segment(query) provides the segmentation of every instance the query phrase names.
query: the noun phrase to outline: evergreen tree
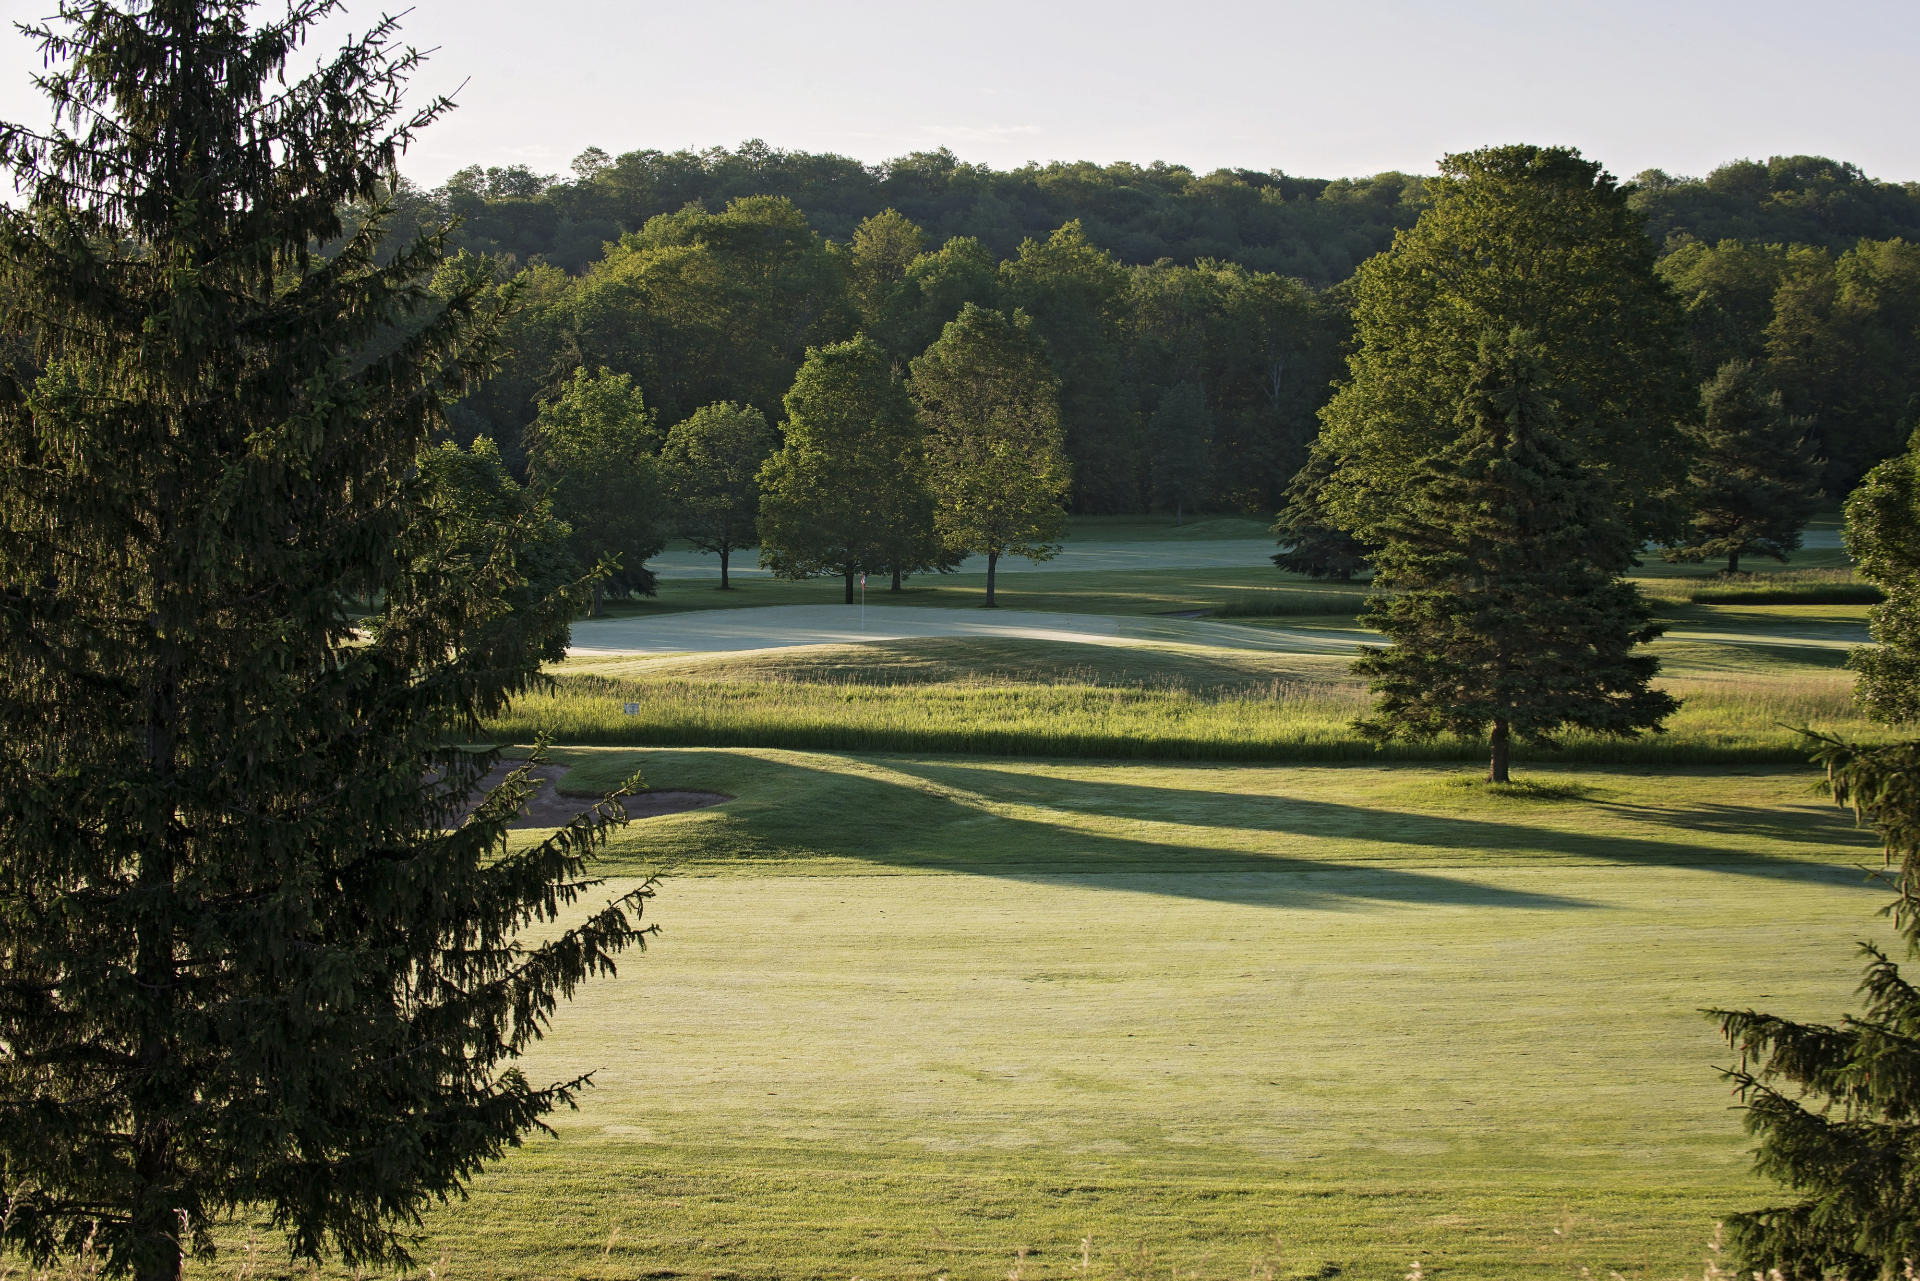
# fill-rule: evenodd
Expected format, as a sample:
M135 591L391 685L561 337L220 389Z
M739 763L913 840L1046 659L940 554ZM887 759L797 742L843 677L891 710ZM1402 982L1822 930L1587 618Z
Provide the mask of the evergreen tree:
M1873 718L1887 723L1920 722L1920 433L1914 434L1905 452L1875 466L1846 503L1845 543L1861 574L1881 587L1885 600L1868 612L1871 634L1877 645L1853 650L1848 665L1859 673L1855 696Z
M586 819L533 846L507 847L506 824L529 789L515 780L460 820L491 755L452 749L565 651L566 619L580 592L548 595L551 518L501 485L486 519L475 519L475 490L423 447L444 427L441 407L487 366L498 321L481 290L431 294L438 236L380 253L399 148L446 103L400 118L395 105L417 55L398 49L388 20L304 77L280 78L288 56L334 6L313 0L254 30L241 0L68 0L39 38L58 121L50 136L0 125L24 204L0 210L0 329L12 357L0 371L0 1205L0 1238L40 1261L90 1241L114 1274L173 1281L219 1217L243 1208L274 1223L295 1255L373 1265L405 1260L405 1230L581 1088L583 1079L538 1087L510 1065L568 993L640 938L632 894L559 931L550 924L591 886L584 867L605 824ZM359 203L370 212L349 235L339 211Z
M691 417L670 429L660 456L660 472L679 532L698 547L720 557L720 589L729 590L729 560L733 551L757 544L756 520L760 499L757 472L778 444L778 437L758 409L722 401L697 410Z
M1433 203L1388 251L1366 261L1351 283L1355 336L1347 378L1321 412L1323 430L1313 449L1332 470L1319 495L1337 527L1373 543L1375 527L1395 517L1422 466L1449 444L1458 429L1455 416L1484 336L1524 328L1544 350L1555 375L1552 393L1563 434L1610 483L1636 533L1650 537L1670 530L1679 427L1697 404L1678 299L1654 271L1654 250L1615 179L1571 149L1505 146L1443 158L1440 176L1426 185Z
M601 369L596 375L581 367L562 386L557 398L542 405L527 435L528 476L533 485L551 498L555 511L570 526L572 546L583 562L603 564L591 597L591 614L600 615L603 582L626 594L653 595L656 581L644 562L665 547L665 515L654 451L660 442L654 420L631 377Z
M761 561L781 577L797 579L831 572L844 578L846 603L853 604L855 576L865 572L913 572L938 560L938 544L933 535L932 500L926 488L922 436L913 406L883 347L864 337L810 350L785 400L784 442L759 471Z
M1070 481L1057 400L1057 384L1027 316L1017 310L1011 317L969 303L932 346L912 363L911 391L926 427L929 478L935 502L935 524L948 547L959 553L981 553L987 557L986 607L994 607L998 561L1006 553L1041 561L1057 553Z
M1863 942L1862 1012L1830 1025L1799 1022L1752 1010L1711 1010L1742 1063L1725 1074L1744 1101L1746 1130L1758 1138L1754 1167L1798 1194L1798 1200L1727 1217L1729 1243L1740 1268L1760 1274L1776 1271L1790 1281L1895 1281L1920 1254L1920 1125L1920 992L1882 948ZM1849 805L1881 835L1898 893L1891 909L1909 958L1920 954L1920 741L1865 748L1823 739L1816 757L1826 766L1836 802Z
M1391 649L1367 649L1352 670L1370 678L1376 709L1359 727L1374 738L1490 734L1489 781L1507 782L1510 739L1546 742L1564 725L1622 737L1657 728L1678 704L1650 686L1658 661L1632 651L1660 634L1635 588L1618 576L1632 564L1636 542L1603 476L1565 442L1541 355L1526 334L1518 333L1483 344L1457 413L1457 439L1421 470L1394 520L1383 526L1376 583L1387 591L1373 600L1364 618L1394 641Z
M1271 558L1280 569L1314 578L1348 581L1371 567L1366 546L1351 535L1336 527L1323 499L1333 466L1328 458L1314 454L1293 478L1288 487L1288 505L1280 511L1271 529L1282 549Z
M1688 527L1682 541L1664 554L1670 562L1694 562L1725 557L1727 575L1738 573L1742 555L1753 554L1784 562L1800 545L1802 531L1818 499L1817 464L1807 443L1807 423L1787 415L1780 393L1766 389L1752 361L1727 361L1702 391L1702 421L1685 429L1691 448Z

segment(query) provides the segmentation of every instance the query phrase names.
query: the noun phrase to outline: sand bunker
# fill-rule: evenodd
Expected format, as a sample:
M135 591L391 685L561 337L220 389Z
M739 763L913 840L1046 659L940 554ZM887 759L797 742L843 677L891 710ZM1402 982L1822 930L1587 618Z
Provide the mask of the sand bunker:
M519 817L508 825L513 828L558 828L592 808L599 798L590 796L568 795L558 792L558 781L567 771L563 766L543 765L532 768L531 775L539 790L524 804ZM623 807L630 818L647 818L719 805L734 798L724 794L703 791L673 789L644 791L622 798ZM476 808L485 792L502 783L518 762L500 762L486 775L473 795L472 803Z

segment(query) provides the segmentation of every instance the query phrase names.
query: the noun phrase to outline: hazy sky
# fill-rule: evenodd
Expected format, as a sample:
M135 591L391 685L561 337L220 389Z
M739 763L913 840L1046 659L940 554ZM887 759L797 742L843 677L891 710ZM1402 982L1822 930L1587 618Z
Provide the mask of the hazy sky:
M730 146L754 136L780 148L835 151L871 161L944 144L964 159L1006 167L1032 160L1170 161L1203 170L1228 165L1325 177L1430 168L1439 154L1507 140L1576 145L1623 177L1652 166L1697 175L1728 159L1807 151L1853 161L1879 178L1920 180L1920 3L1885 0L1521 3L1516 0L1289 2L1190 0L1150 4L988 0L949 4L680 0L672 5L610 0L414 0L405 37L436 55L415 82L418 93L459 91L460 109L420 139L403 169L430 186L461 165L522 163L560 173L580 150ZM26 78L39 62L30 42L10 31L0 38L0 117L37 121L43 116ZM51 10L50 0L0 0L0 11L17 21ZM363 27L380 9L349 0L347 22Z

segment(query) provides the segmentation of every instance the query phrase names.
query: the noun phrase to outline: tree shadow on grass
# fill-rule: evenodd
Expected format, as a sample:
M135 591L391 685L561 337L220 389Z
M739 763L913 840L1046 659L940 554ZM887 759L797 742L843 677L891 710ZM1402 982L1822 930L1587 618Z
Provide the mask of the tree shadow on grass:
M1207 901L1292 909L1347 910L1383 902L1547 910L1601 906L1578 898L1497 887L1447 875L1392 866L1249 852L1190 841L1160 842L1079 830L1062 823L995 812L995 802L974 790L915 777L891 762L861 761L858 771L839 771L798 756L752 758L761 778L728 780L738 799L704 814L736 828L708 845L732 844L742 863L793 861L797 856L850 858L897 868L964 873L1036 883L1096 883L1103 888ZM794 822L795 793L815 796L831 815L816 823L802 819L804 846L764 836Z
M1315 800L1026 775L951 762L887 761L888 767L956 793L972 795L987 804L1027 805L1072 813L1202 828L1230 829L1465 852L1530 853L1631 866L1708 868L1731 875L1861 887L1869 880L1863 868L1819 860L1753 853L1690 841L1621 834L1604 834L1509 822L1393 810ZM1719 805L1697 829L1737 835L1780 835L1783 825L1763 826L1764 811ZM1318 860L1289 860L1243 852L1237 856L1275 871L1324 867ZM1692 824L1674 824L1672 813L1642 810L1632 816L1684 833ZM1851 841L1852 831L1837 823L1828 832L1834 844L1867 846L1869 840ZM1130 842L1161 851L1165 863L1184 847Z

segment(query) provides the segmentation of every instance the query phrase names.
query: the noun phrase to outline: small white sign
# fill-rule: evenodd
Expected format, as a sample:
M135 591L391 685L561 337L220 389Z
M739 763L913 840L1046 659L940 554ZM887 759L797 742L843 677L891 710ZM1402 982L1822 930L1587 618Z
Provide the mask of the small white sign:
M624 704L624 714L628 716L637 716L640 712L640 704L636 702L628 702Z

